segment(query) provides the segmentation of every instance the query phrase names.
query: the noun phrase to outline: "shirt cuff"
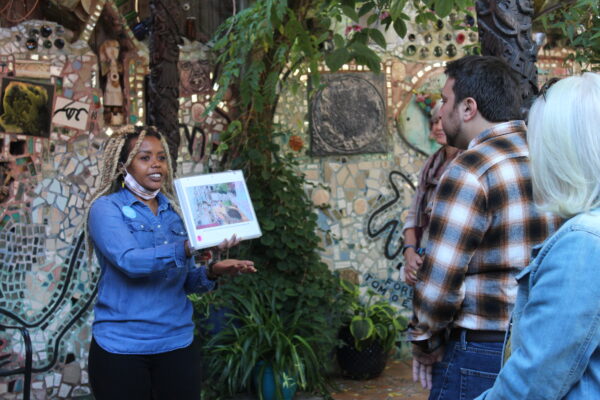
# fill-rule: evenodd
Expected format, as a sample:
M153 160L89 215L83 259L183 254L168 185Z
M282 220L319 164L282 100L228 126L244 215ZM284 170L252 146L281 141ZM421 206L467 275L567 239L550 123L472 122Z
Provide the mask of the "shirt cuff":
M180 241L182 242L176 243L174 244L175 254L175 263L177 267L178 268L182 268L186 266L188 261L189 257L187 257L185 250L185 241Z
M202 287L207 291L211 291L217 288L218 284L218 280L212 280L208 279L208 270L206 266L203 266L199 267L201 271L200 276L200 281L198 286Z

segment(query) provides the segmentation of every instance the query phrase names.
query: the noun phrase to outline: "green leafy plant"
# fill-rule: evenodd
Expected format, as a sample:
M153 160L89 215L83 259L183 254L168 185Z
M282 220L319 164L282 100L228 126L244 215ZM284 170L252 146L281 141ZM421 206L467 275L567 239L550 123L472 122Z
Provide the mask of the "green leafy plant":
M393 348L400 333L407 328L407 320L383 298L371 289L367 289L367 298L365 302L361 300L359 287L347 281L341 280L344 289L352 298L345 321L354 340L354 347L359 351L374 341L379 341L383 346L384 351L387 353Z
M568 0L564 1L552 0L536 0L534 21L536 28L545 32L559 42L554 44L574 49L575 53L569 57L579 63L594 70L598 70L600 62L600 19L598 15L600 11L600 5L597 0Z
M265 289L265 280L271 283L271 278L257 275L242 277L246 281L242 286L226 282L221 293L225 301L217 301L217 304L226 304L228 308L226 327L208 340L204 346L205 360L205 369L210 372L205 386L219 389L211 393L210 398L233 395L251 387L254 372L258 371L260 384L265 365L270 365L273 370L278 398L282 397L282 388L295 382L301 390L326 392L326 380L323 367L323 356L334 347L335 338L322 332L328 321L315 319L314 308L308 305L309 298L300 297L291 310L285 310L278 296L287 288L280 286ZM248 290L249 286L256 289Z

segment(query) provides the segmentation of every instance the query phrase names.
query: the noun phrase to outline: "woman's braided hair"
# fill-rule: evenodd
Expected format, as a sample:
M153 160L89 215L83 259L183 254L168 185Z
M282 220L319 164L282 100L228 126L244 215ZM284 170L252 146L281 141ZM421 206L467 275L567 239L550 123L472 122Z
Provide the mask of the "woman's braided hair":
M100 168L100 181L88 204L84 214L84 228L89 265L92 266L93 246L89 233L88 221L90 209L95 201L102 196L117 192L121 189L125 170L131 163L145 137L151 136L159 139L167 155L167 175L163 180L161 191L168 199L175 211L181 215L174 191L172 162L166 141L155 126L141 126L127 125L118 129L108 138L103 147L103 153ZM130 152L131 143L134 139L138 139Z

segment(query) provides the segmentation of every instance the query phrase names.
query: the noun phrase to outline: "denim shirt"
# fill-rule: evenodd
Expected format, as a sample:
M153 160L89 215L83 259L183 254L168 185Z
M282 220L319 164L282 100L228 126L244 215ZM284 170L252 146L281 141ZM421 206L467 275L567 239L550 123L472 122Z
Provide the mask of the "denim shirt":
M188 346L193 338L192 305L186 295L193 292L203 292L213 289L214 283L206 278L206 267L195 267L193 259L185 256L184 242L187 236L183 222L164 195L158 194L158 211L156 215L126 188L115 193L101 197L92 204L89 217L89 230L101 270L101 275L98 286L98 295L94 310L93 335L97 343L106 351L122 354L156 354Z
M512 400L525 399L529 400L578 399L600 399L600 208L591 212L577 215L569 220L539 248L533 250L538 253L529 266L517 276L519 288L516 302L512 317L511 344L511 353L492 388L476 399L501 400Z

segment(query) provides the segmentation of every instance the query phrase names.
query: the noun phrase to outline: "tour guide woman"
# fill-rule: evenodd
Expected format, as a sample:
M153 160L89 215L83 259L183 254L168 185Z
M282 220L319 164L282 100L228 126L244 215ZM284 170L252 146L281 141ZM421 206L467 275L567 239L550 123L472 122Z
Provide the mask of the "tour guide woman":
M95 251L101 270L88 364L92 390L96 400L198 399L200 391L199 360L197 352L192 344L194 327L192 320L192 306L186 295L190 293L201 293L214 289L217 277L256 271L251 261L230 259L209 263L208 267L196 267L173 193L173 177L167 145L156 128L127 126L109 137L105 145L101 169L100 183L85 214L88 249ZM232 244L225 241L222 247L228 247Z

